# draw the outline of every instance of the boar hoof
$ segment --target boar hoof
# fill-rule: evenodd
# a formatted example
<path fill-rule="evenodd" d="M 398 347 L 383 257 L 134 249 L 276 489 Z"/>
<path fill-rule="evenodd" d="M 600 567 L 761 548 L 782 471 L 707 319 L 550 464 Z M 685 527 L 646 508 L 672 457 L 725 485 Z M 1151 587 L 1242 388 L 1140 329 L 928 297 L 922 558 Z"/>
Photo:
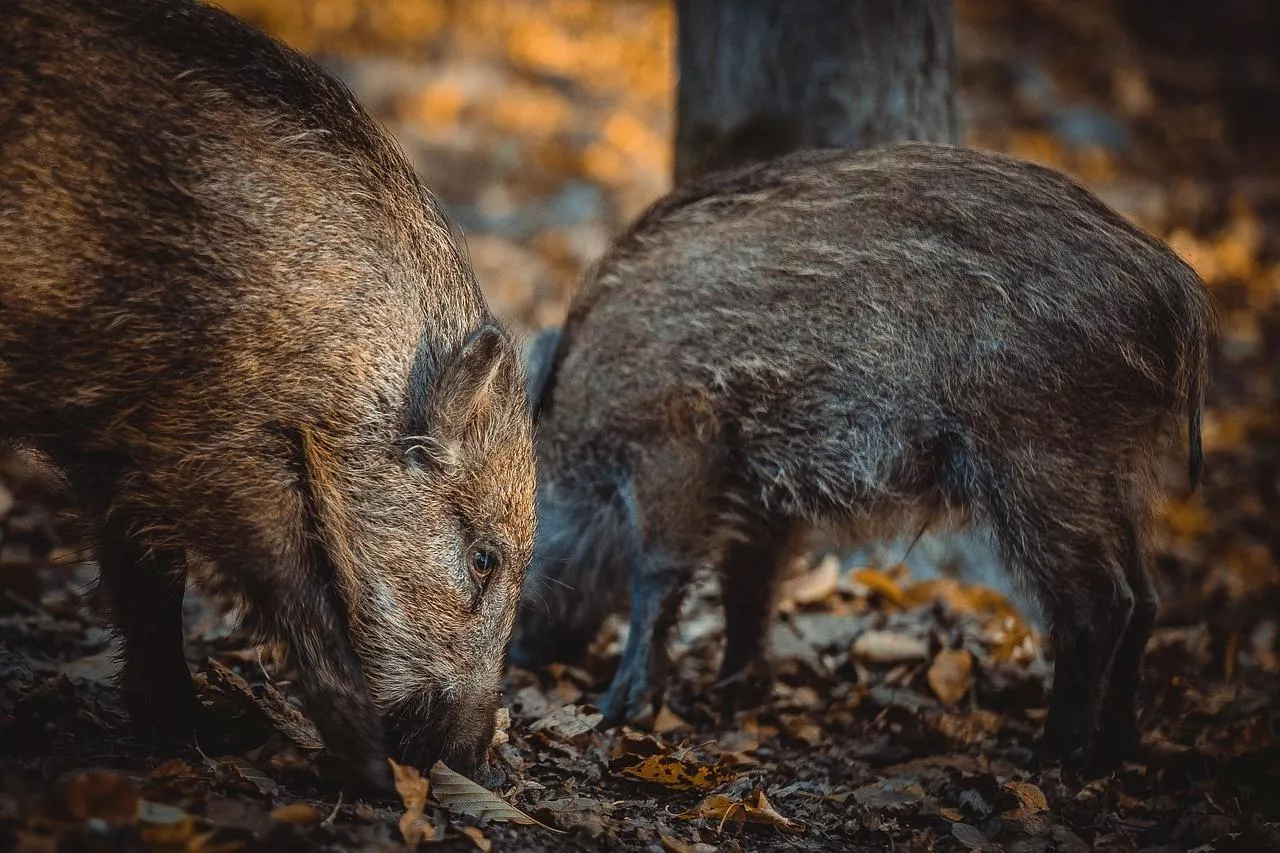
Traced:
<path fill-rule="evenodd" d="M 640 679 L 624 678 L 620 670 L 610 687 L 601 699 L 599 706 L 605 725 L 610 727 L 639 720 L 653 713 L 654 698 L 646 682 Z"/>
<path fill-rule="evenodd" d="M 772 696 L 773 677 L 771 669 L 768 664 L 762 661 L 758 661 L 726 676 L 722 675 L 720 680 L 713 685 L 713 691 L 719 694 L 719 706 L 723 717 L 732 718 L 735 713 L 756 709 L 766 704 Z"/>
<path fill-rule="evenodd" d="M 1135 720 L 1130 719 L 1126 721 L 1103 725 L 1096 739 L 1088 767 L 1091 774 L 1101 774 L 1114 769 L 1123 761 L 1136 757 L 1141 752 L 1141 736 Z"/>
<path fill-rule="evenodd" d="M 196 733 L 201 708 L 189 679 L 187 685 L 167 691 L 126 691 L 125 702 L 133 727 L 141 734 L 163 743 L 188 743 Z"/>

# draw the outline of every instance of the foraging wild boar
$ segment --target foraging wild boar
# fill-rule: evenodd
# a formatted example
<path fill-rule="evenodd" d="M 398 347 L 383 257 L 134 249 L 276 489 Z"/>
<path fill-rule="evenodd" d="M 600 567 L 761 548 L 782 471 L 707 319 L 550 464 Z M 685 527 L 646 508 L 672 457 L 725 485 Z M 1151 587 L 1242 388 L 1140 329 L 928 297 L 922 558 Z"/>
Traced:
<path fill-rule="evenodd" d="M 122 683 L 134 722 L 177 737 L 190 733 L 198 706 L 182 648 L 181 601 L 188 565 L 201 581 L 237 594 L 254 626 L 286 645 L 297 683 L 330 749 L 368 784 L 388 782 L 387 749 L 423 767 L 439 756 L 465 773 L 480 770 L 493 732 L 498 683 L 533 537 L 534 474 L 531 435 L 516 349 L 493 319 L 441 212 L 395 145 L 341 84 L 303 57 L 214 7 L 184 0 L 12 0 L 0 6 L 0 439 L 41 451 L 67 475 L 94 530 L 102 586 L 125 644 Z"/>
<path fill-rule="evenodd" d="M 548 331 L 531 347 L 530 392 L 538 408 L 539 534 L 512 660 L 524 665 L 571 657 L 593 636 L 627 570 L 631 576 L 631 630 L 619 669 L 601 705 L 609 720 L 640 715 L 663 690 L 667 638 L 682 587 L 696 563 L 715 562 L 722 572 L 727 635 L 721 677 L 729 682 L 763 672 L 763 637 L 778 574 L 805 529 L 820 524 L 864 538 L 933 521 L 972 519 L 991 531 L 1006 568 L 1037 593 L 1052 623 L 1057 675 L 1043 745 L 1049 756 L 1083 758 L 1099 721 L 1103 756 L 1116 757 L 1136 742 L 1135 689 L 1157 606 L 1146 539 L 1160 452 L 1186 426 L 1193 484 L 1201 471 L 1200 414 L 1214 320 L 1207 292 L 1193 271 L 1168 250 L 1059 173 L 1002 156 L 946 146 L 908 144 L 858 153 L 831 150 L 802 153 L 695 182 L 656 203 L 606 254 L 573 302 L 560 341 Z"/>

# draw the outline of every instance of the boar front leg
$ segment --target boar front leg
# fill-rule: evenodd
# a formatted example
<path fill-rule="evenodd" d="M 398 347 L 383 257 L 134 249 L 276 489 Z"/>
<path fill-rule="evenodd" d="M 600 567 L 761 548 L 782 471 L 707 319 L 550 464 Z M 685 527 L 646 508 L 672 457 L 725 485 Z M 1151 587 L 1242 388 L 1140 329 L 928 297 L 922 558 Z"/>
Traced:
<path fill-rule="evenodd" d="M 320 557 L 308 552 L 301 539 L 295 543 L 278 542 L 278 549 L 254 555 L 238 563 L 244 571 L 244 582 L 255 619 L 266 635 L 281 641 L 307 711 L 315 721 L 328 751 L 359 783 L 372 792 L 385 793 L 392 789 L 381 717 L 371 699 L 363 671 L 350 642 L 346 619 L 336 600 L 337 593 Z"/>
<path fill-rule="evenodd" d="M 97 541 L 96 554 L 100 564 L 101 584 L 122 639 L 124 656 L 120 679 L 130 717 L 136 727 L 165 739 L 187 740 L 195 730 L 198 703 L 184 653 L 182 606 L 186 575 L 186 558 L 183 550 L 150 548 L 130 535 L 130 531 L 118 519 L 105 523 Z"/>
<path fill-rule="evenodd" d="M 659 553 L 647 553 L 638 558 L 631 570 L 632 598 L 629 636 L 617 671 L 599 706 L 607 725 L 613 725 L 638 719 L 661 704 L 669 665 L 667 643 L 693 564 L 681 558 Z"/>
<path fill-rule="evenodd" d="M 716 496 L 708 476 L 709 454 L 699 446 L 673 440 L 654 449 L 635 469 L 631 522 L 639 533 L 640 549 L 631 557 L 630 576 L 632 586 L 630 632 L 617 672 L 599 707 L 609 725 L 641 718 L 650 707 L 656 711 L 663 697 L 669 662 L 667 643 L 683 594 L 695 566 L 706 557 L 711 506 Z"/>

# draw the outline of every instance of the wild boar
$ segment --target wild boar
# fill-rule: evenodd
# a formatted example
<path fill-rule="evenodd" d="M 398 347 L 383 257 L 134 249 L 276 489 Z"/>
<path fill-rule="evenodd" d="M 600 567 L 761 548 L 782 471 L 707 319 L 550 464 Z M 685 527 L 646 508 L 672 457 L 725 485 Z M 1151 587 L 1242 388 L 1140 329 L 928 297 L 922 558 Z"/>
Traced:
<path fill-rule="evenodd" d="M 9 0 L 0 10 L 0 440 L 31 447 L 64 471 L 92 527 L 101 581 L 124 644 L 123 688 L 134 722 L 166 735 L 189 736 L 199 708 L 183 652 L 181 602 L 189 564 L 201 582 L 233 593 L 262 633 L 285 644 L 297 685 L 329 748 L 367 784 L 388 784 L 387 749 L 422 767 L 440 757 L 464 772 L 480 771 L 493 733 L 498 684 L 533 541 L 535 484 L 531 433 L 516 347 L 489 312 L 464 255 L 437 204 L 394 143 L 342 85 L 309 60 L 215 7 L 184 0 Z"/>
<path fill-rule="evenodd" d="M 1143 652 L 1158 609 L 1147 540 L 1161 454 L 1185 425 L 1193 485 L 1201 472 L 1201 410 L 1215 320 L 1208 293 L 1190 266 L 1058 172 L 999 155 L 941 145 L 906 144 L 864 152 L 812 151 L 706 177 L 655 203 L 609 250 L 573 300 L 562 334 L 550 329 L 533 345 L 528 390 L 536 402 L 539 534 L 512 661 L 526 665 L 572 657 L 595 632 L 630 572 L 631 629 L 619 668 L 600 705 L 610 722 L 634 718 L 662 696 L 668 634 L 689 572 L 701 562 L 719 566 L 727 624 L 721 678 L 730 683 L 766 672 L 762 643 L 780 571 L 807 530 L 820 525 L 862 540 L 930 523 L 971 522 L 992 533 L 1004 567 L 1036 593 L 1051 623 L 1057 673 L 1042 747 L 1048 757 L 1085 758 L 1097 730 L 1100 756 L 1118 757 L 1137 742 L 1135 704 Z"/>

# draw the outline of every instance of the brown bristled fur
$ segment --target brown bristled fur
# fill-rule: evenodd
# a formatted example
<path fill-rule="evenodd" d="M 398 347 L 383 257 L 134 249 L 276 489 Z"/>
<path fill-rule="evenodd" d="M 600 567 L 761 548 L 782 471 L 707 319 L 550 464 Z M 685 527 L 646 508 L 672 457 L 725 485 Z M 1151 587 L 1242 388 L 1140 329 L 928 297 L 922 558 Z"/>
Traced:
<path fill-rule="evenodd" d="M 1052 624 L 1057 678 L 1045 737 L 1049 752 L 1087 754 L 1102 707 L 1101 756 L 1113 759 L 1136 742 L 1135 700 L 1141 657 L 1157 608 L 1145 539 L 1160 453 L 1186 428 L 1193 483 L 1200 471 L 1199 424 L 1215 319 L 1207 291 L 1189 266 L 1077 185 L 1053 171 L 995 154 L 937 145 L 910 144 L 864 152 L 814 151 L 706 178 L 656 203 L 607 253 L 574 300 L 558 347 L 554 330 L 539 339 L 528 374 L 538 414 L 539 538 L 512 660 L 528 664 L 571 657 L 626 595 L 623 579 L 630 572 L 632 628 L 622 663 L 601 707 L 613 721 L 635 717 L 662 691 L 666 635 L 688 573 L 702 560 L 721 566 L 727 621 L 724 679 L 763 669 L 762 640 L 779 572 L 810 525 L 842 528 L 855 537 L 908 528 L 931 516 L 969 518 L 991 531 L 1006 568 L 1038 594 Z"/>
<path fill-rule="evenodd" d="M 135 721 L 179 736 L 190 732 L 197 706 L 182 651 L 180 604 L 187 565 L 240 598 L 255 625 L 287 645 L 298 684 L 329 746 L 368 782 L 388 782 L 380 709 L 389 718 L 392 749 L 423 767 L 440 755 L 464 772 L 480 768 L 492 733 L 497 689 L 534 528 L 532 442 L 515 345 L 496 325 L 444 217 L 399 150 L 345 88 L 313 63 L 213 6 L 182 0 L 13 0 L 0 6 L 0 437 L 34 447 L 65 471 L 94 527 L 103 585 L 124 640 L 123 686 Z"/>

